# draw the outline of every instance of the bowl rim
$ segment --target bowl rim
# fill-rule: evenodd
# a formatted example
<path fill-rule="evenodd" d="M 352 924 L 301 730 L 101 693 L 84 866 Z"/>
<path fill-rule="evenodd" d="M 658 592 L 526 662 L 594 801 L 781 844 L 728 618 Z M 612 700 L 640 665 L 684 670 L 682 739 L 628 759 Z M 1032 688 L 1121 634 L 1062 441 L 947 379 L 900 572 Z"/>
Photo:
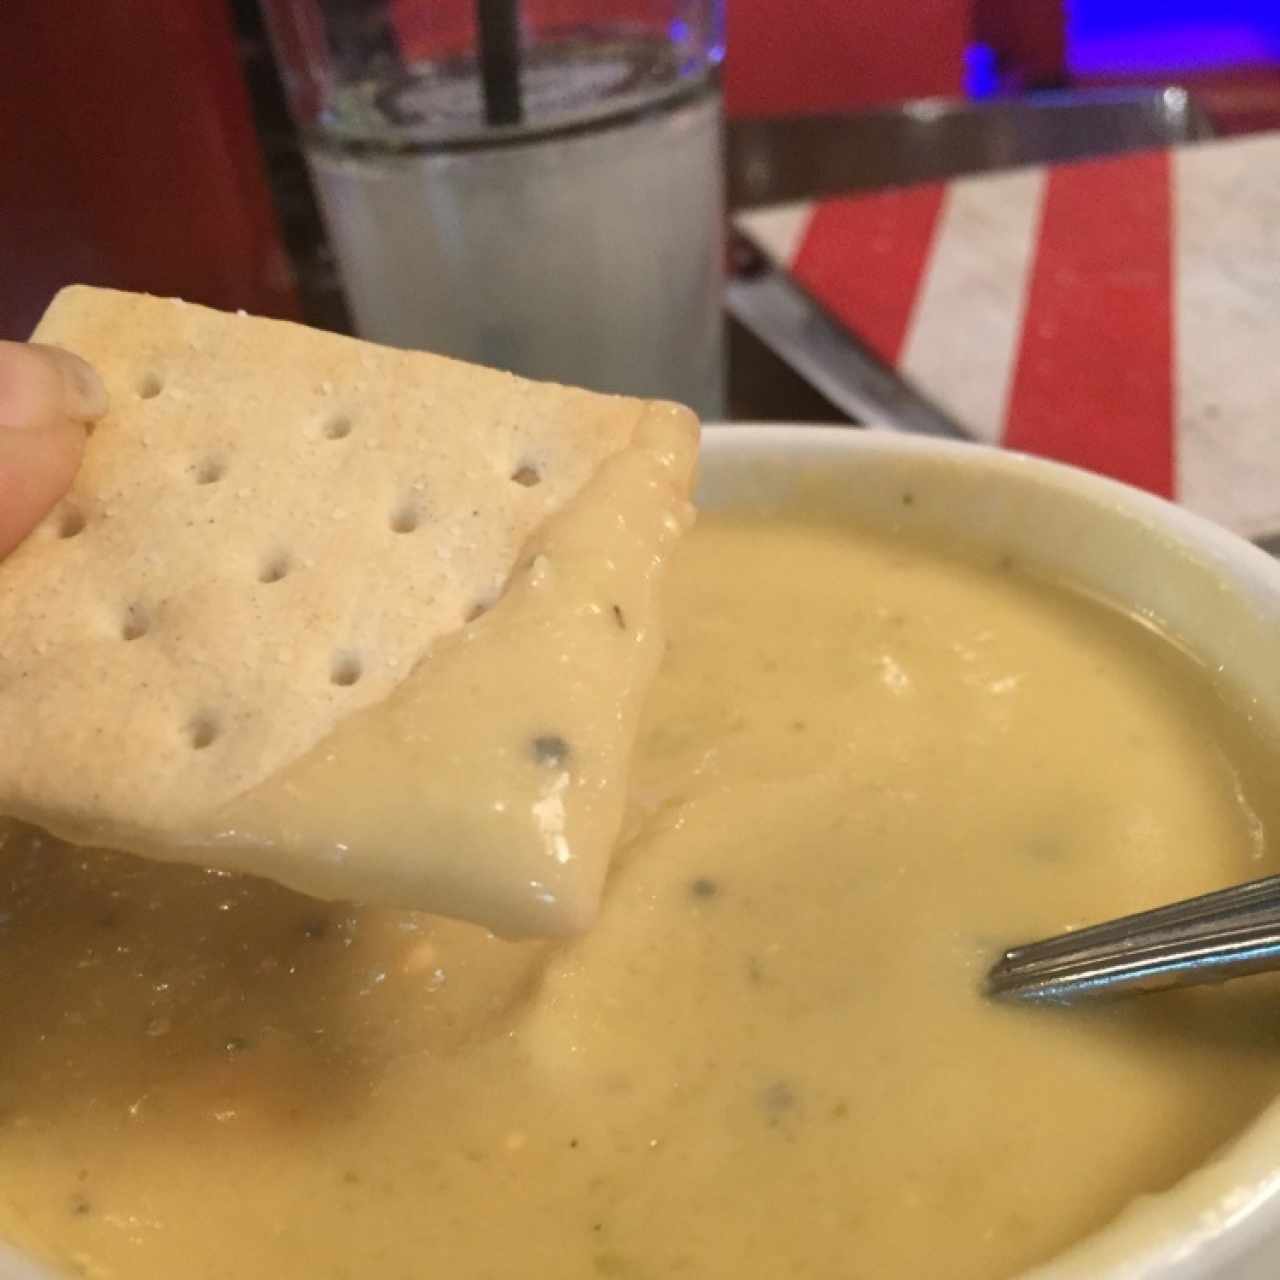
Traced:
<path fill-rule="evenodd" d="M 1280 560 L 1239 534 L 1171 500 L 1075 465 L 985 443 L 929 437 L 873 425 L 742 421 L 704 424 L 699 459 L 748 444 L 773 452 L 780 447 L 789 452 L 801 445 L 814 451 L 838 453 L 850 449 L 874 455 L 918 455 L 968 463 L 976 456 L 991 473 L 1017 480 L 1042 481 L 1081 500 L 1130 511 L 1134 515 L 1216 554 L 1215 558 L 1239 566 L 1268 593 L 1280 588 Z"/>

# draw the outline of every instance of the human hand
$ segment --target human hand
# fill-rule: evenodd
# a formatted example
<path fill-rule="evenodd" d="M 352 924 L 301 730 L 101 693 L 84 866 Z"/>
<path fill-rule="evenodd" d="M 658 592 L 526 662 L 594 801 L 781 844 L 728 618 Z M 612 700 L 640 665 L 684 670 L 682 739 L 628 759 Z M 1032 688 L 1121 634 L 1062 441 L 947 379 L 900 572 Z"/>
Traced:
<path fill-rule="evenodd" d="M 87 363 L 63 349 L 44 345 L 0 342 L 0 558 L 8 554 L 61 498 L 70 485 L 82 458 L 87 425 L 107 411 L 107 396 L 99 377 Z"/>

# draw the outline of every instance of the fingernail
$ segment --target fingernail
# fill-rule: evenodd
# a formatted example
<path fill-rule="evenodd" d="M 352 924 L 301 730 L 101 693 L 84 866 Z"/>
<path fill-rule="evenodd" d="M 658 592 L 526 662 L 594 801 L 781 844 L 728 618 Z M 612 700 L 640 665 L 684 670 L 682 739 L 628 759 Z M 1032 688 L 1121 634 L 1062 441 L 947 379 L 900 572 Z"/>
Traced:
<path fill-rule="evenodd" d="M 108 409 L 108 399 L 105 387 L 98 375 L 88 363 L 72 353 L 61 348 L 42 344 L 32 344 L 52 360 L 59 370 L 62 386 L 62 407 L 66 415 L 78 421 L 87 422 L 101 417 Z"/>
<path fill-rule="evenodd" d="M 24 429 L 43 426 L 55 416 L 60 416 L 63 397 L 61 375 L 57 365 L 26 343 L 0 342 L 0 424 L 9 429 Z"/>

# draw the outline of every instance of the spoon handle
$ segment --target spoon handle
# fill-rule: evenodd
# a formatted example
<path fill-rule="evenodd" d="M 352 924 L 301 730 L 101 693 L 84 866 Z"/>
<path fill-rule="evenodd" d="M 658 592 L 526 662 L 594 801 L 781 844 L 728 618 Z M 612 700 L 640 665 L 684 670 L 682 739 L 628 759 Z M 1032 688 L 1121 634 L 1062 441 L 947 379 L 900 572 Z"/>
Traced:
<path fill-rule="evenodd" d="M 1273 876 L 1007 950 L 987 974 L 986 993 L 1003 998 L 1063 1003 L 1173 987 L 1222 982 L 1226 979 L 1280 968 L 1280 876 Z"/>

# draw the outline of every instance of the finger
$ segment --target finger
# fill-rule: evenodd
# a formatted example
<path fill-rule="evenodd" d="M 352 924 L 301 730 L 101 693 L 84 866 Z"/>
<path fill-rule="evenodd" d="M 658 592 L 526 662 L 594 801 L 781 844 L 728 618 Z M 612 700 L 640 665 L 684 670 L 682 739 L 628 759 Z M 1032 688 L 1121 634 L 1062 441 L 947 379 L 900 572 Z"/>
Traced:
<path fill-rule="evenodd" d="M 86 423 L 101 415 L 106 409 L 106 393 L 92 368 L 71 353 L 45 346 L 0 342 L 0 558 L 14 548 L 69 488 L 83 453 Z"/>
<path fill-rule="evenodd" d="M 85 438 L 83 426 L 63 419 L 38 429 L 0 427 L 0 560 L 19 544 L 68 490 L 81 460 Z"/>
<path fill-rule="evenodd" d="M 96 373 L 85 361 L 63 349 L 47 345 L 0 342 L 0 426 L 11 428 L 34 428 L 65 420 L 89 422 L 101 416 L 107 409 L 106 391 Z"/>

